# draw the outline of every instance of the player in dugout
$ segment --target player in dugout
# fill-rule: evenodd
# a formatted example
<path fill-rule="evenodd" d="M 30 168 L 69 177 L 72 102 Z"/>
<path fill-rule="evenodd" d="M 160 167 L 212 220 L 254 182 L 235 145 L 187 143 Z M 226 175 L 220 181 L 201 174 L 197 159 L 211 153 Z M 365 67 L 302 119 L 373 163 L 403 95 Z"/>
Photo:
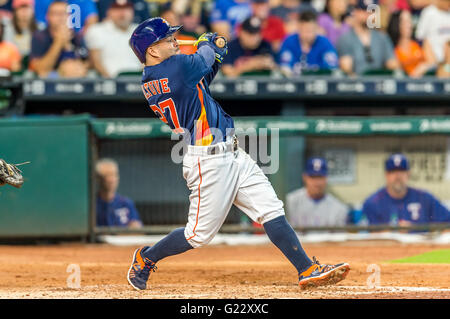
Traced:
<path fill-rule="evenodd" d="M 432 195 L 426 191 L 418 189 L 408 186 L 410 174 L 410 166 L 409 161 L 405 155 L 401 154 L 392 154 L 385 162 L 385 174 L 386 186 L 377 191 L 366 200 L 363 205 L 363 213 L 367 218 L 370 225 L 377 225 L 382 224 L 394 226 L 406 227 L 422 223 L 445 222 L 450 222 L 450 211 L 443 205 Z"/>
<path fill-rule="evenodd" d="M 99 188 L 96 203 L 97 226 L 113 226 L 118 227 L 139 228 L 143 226 L 137 210 L 132 200 L 117 193 L 117 191 L 119 184 L 119 167 L 117 162 L 112 159 L 105 158 L 98 161 L 96 165 L 96 171 L 99 181 Z"/>
<path fill-rule="evenodd" d="M 164 19 L 158 17 L 148 19 L 139 25 L 130 39 L 130 45 L 137 57 L 145 65 L 142 80 L 143 92 L 151 108 L 175 133 L 182 134 L 184 140 L 187 144 L 187 152 L 183 159 L 183 174 L 190 192 L 190 205 L 186 227 L 177 228 L 153 246 L 145 246 L 135 250 L 127 277 L 131 286 L 137 290 L 145 290 L 150 273 L 156 270 L 156 263 L 164 258 L 182 253 L 208 244 L 219 231 L 233 204 L 246 213 L 252 220 L 262 224 L 269 238 L 281 251 L 297 270 L 299 287 L 303 288 L 334 284 L 344 279 L 350 270 L 348 263 L 343 263 L 332 265 L 319 263 L 314 257 L 312 261 L 304 251 L 295 232 L 286 220 L 283 204 L 278 198 L 272 186 L 260 168 L 250 156 L 238 146 L 233 120 L 211 96 L 209 86 L 220 68 L 227 51 L 226 40 L 215 33 L 206 33 L 199 38 L 196 44 L 197 53 L 189 55 L 181 54 L 177 40 L 174 35 L 182 26 L 172 26 Z"/>
<path fill-rule="evenodd" d="M 286 209 L 289 222 L 294 227 L 328 227 L 345 226 L 348 216 L 349 208 L 330 193 L 327 190 L 328 165 L 325 158 L 317 157 L 310 157 L 307 161 L 302 178 L 304 183 L 304 187 L 293 191 L 287 194 L 286 201 Z"/>

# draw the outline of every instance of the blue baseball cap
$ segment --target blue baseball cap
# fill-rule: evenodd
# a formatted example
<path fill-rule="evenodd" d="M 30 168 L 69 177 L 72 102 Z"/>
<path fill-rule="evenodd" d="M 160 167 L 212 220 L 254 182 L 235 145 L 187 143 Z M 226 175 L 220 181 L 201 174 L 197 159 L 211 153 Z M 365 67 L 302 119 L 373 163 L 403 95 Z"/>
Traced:
<path fill-rule="evenodd" d="M 306 175 L 311 176 L 327 176 L 328 172 L 328 168 L 326 160 L 323 158 L 317 157 L 313 157 L 308 159 L 305 170 Z"/>
<path fill-rule="evenodd" d="M 392 155 L 386 160 L 385 165 L 385 170 L 388 171 L 400 170 L 401 171 L 408 171 L 410 167 L 408 159 L 402 154 L 397 153 L 399 154 L 394 154 Z"/>

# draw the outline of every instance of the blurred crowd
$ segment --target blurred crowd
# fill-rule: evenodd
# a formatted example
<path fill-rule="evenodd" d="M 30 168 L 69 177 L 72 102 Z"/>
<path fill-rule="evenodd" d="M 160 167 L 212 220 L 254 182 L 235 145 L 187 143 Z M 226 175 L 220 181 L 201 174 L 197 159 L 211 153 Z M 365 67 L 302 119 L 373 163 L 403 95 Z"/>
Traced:
<path fill-rule="evenodd" d="M 293 77 L 311 74 L 332 74 L 352 76 L 386 74 L 419 78 L 426 75 L 444 78 L 450 77 L 450 0 L 175 0 L 171 1 L 155 0 L 0 0 L 0 68 L 19 73 L 30 72 L 41 77 L 73 77 L 100 76 L 108 78 L 141 71 L 142 66 L 132 52 L 128 45 L 129 37 L 138 23 L 150 17 L 161 16 L 173 25 L 183 24 L 181 31 L 176 35 L 178 39 L 197 39 L 203 32 L 213 31 L 228 38 L 229 53 L 223 63 L 222 74 L 227 77 L 247 75 L 278 75 Z M 193 46 L 182 46 L 182 53 L 191 54 L 196 51 Z"/>

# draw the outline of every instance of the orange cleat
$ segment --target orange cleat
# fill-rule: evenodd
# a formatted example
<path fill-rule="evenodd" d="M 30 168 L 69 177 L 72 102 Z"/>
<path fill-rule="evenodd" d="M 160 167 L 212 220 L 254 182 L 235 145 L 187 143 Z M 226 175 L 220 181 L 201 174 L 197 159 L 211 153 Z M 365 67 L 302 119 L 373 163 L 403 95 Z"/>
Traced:
<path fill-rule="evenodd" d="M 313 265 L 305 271 L 299 275 L 299 285 L 302 289 L 311 288 L 319 286 L 331 285 L 335 284 L 340 281 L 344 280 L 350 270 L 350 266 L 346 263 L 342 263 L 334 265 L 326 265 L 328 264 L 321 265 L 317 259 L 313 256 Z"/>
<path fill-rule="evenodd" d="M 150 275 L 151 271 L 155 272 L 157 268 L 153 262 L 147 258 L 143 258 L 141 254 L 142 249 L 147 247 L 137 249 L 134 253 L 133 260 L 128 273 L 127 278 L 130 285 L 137 290 L 146 290 L 146 284 Z"/>

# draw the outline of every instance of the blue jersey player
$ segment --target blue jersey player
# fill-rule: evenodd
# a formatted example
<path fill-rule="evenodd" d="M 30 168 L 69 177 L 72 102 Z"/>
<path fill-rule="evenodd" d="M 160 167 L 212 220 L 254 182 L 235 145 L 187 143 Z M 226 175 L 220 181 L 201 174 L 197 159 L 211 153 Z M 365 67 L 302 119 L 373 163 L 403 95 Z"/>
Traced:
<path fill-rule="evenodd" d="M 407 185 L 409 177 L 409 160 L 402 154 L 393 154 L 385 161 L 385 169 L 386 187 L 382 188 L 370 196 L 365 202 L 363 206 L 363 213 L 367 218 L 370 225 L 385 224 L 389 224 L 393 226 L 410 226 L 414 224 L 441 222 L 450 222 L 450 211 L 444 206 L 432 195 L 425 191 L 410 187 Z"/>
<path fill-rule="evenodd" d="M 321 285 L 333 284 L 345 278 L 350 268 L 346 262 L 334 265 L 320 264 L 314 257 L 312 261 L 304 251 L 293 229 L 286 221 L 283 204 L 277 197 L 270 183 L 260 168 L 245 151 L 238 147 L 234 132 L 234 124 L 232 119 L 212 97 L 208 87 L 218 71 L 227 52 L 227 46 L 219 47 L 215 44 L 216 34 L 208 33 L 201 36 L 197 42 L 197 52 L 192 55 L 182 55 L 174 34 L 182 26 L 170 26 L 163 18 L 151 18 L 140 24 L 133 33 L 130 40 L 130 45 L 136 55 L 145 66 L 142 81 L 143 92 L 151 108 L 175 133 L 182 134 L 189 143 L 187 153 L 183 159 L 183 176 L 191 193 L 189 197 L 190 204 L 186 226 L 174 230 L 153 246 L 145 246 L 135 250 L 127 278 L 131 286 L 138 290 L 146 289 L 150 272 L 156 270 L 156 263 L 164 258 L 206 245 L 211 241 L 222 225 L 232 205 L 236 205 L 254 221 L 262 224 L 269 238 L 282 252 L 297 270 L 299 277 L 299 284 L 302 288 Z"/>

